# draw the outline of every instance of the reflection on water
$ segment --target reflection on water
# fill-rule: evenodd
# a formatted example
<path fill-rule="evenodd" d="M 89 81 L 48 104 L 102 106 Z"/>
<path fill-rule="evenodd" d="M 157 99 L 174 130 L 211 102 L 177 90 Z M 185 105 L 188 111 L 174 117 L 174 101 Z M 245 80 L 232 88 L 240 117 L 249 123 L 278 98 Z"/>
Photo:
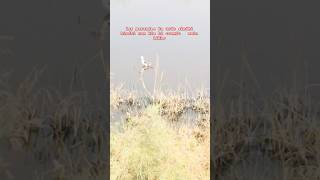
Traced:
<path fill-rule="evenodd" d="M 119 100 L 118 102 L 113 102 L 112 107 L 110 112 L 112 129 L 122 131 L 122 130 L 129 117 L 139 116 L 149 107 L 153 105 L 160 105 L 159 111 L 160 115 L 171 123 L 175 127 L 183 126 L 185 127 L 198 125 L 199 119 L 208 118 L 209 114 L 209 97 L 204 96 L 200 98 L 176 99 L 173 97 L 167 97 L 164 99 L 153 100 L 149 98 L 144 97 L 135 99 L 136 100 L 130 99 Z"/>

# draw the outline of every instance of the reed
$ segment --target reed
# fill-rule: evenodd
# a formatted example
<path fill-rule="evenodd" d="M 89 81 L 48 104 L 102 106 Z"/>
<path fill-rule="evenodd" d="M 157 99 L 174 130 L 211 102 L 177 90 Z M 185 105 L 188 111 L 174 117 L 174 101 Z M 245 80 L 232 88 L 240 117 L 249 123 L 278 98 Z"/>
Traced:
<path fill-rule="evenodd" d="M 221 81 L 216 81 L 219 88 L 216 93 L 217 95 L 212 106 L 213 111 L 212 142 L 212 146 L 211 150 L 212 160 L 211 164 L 215 178 L 220 180 L 237 179 L 245 180 L 252 179 L 277 179 L 281 180 L 304 179 L 320 179 L 319 168 L 320 163 L 319 153 L 320 149 L 319 142 L 320 138 L 317 132 L 320 130 L 319 115 L 319 108 L 318 104 L 307 89 L 315 86 L 306 84 L 302 87 L 297 86 L 297 78 L 294 78 L 293 86 L 288 88 L 284 86 L 277 89 L 270 95 L 262 98 L 257 92 L 252 91 L 253 88 L 259 91 L 259 83 L 252 84 L 257 88 L 243 86 L 244 82 L 240 83 L 239 90 L 235 96 L 229 97 L 225 94 L 223 89 L 231 82 L 226 73 L 224 77 L 220 77 Z M 245 66 L 251 75 L 254 76 L 247 61 L 246 60 Z M 257 81 L 256 78 L 251 78 L 252 81 Z"/>

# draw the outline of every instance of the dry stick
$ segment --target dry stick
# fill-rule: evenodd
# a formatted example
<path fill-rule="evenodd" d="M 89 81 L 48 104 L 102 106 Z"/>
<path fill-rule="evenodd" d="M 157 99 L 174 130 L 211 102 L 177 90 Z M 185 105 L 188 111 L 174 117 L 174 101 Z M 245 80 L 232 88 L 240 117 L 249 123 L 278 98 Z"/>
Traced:
<path fill-rule="evenodd" d="M 162 72 L 161 71 L 160 81 L 159 79 L 159 84 L 162 84 L 163 80 L 164 73 Z M 158 92 L 162 92 L 162 89 L 160 85 L 158 88 Z"/>
<path fill-rule="evenodd" d="M 106 76 L 105 79 L 106 77 L 105 81 L 106 79 L 106 83 L 108 83 L 108 75 L 107 68 L 105 64 L 104 57 L 103 49 L 101 47 L 100 52 L 100 57 L 102 65 L 104 69 L 103 70 Z"/>
<path fill-rule="evenodd" d="M 100 29 L 100 32 L 98 34 L 99 37 L 98 38 L 99 43 L 98 46 L 98 52 L 91 58 L 90 59 L 87 63 L 82 64 L 79 71 L 82 72 L 85 67 L 92 62 L 97 58 L 100 57 L 101 63 L 103 67 L 103 70 L 106 76 L 106 83 L 108 83 L 108 73 L 106 64 L 104 60 L 103 46 L 102 46 L 105 39 L 105 35 L 108 25 L 108 23 L 106 19 L 105 18 Z"/>
<path fill-rule="evenodd" d="M 159 61 L 159 57 L 157 53 L 156 58 L 155 74 L 154 84 L 153 93 L 153 103 L 155 101 L 156 93 L 157 79 L 158 73 Z"/>
<path fill-rule="evenodd" d="M 151 93 L 146 87 L 143 77 L 144 70 L 142 69 L 141 68 L 140 75 L 140 80 L 144 89 L 149 96 L 152 97 L 152 94 Z"/>
<path fill-rule="evenodd" d="M 259 91 L 260 93 L 261 91 L 261 87 L 258 82 L 257 78 L 255 77 L 255 73 L 253 71 L 249 62 L 248 63 L 247 52 L 245 50 L 244 46 L 243 48 L 242 53 L 242 62 L 246 67 L 247 71 L 249 72 L 252 79 L 256 87 Z M 240 85 L 243 86 L 243 84 Z"/>
<path fill-rule="evenodd" d="M 100 56 L 102 65 L 104 69 L 103 68 L 105 75 L 106 73 L 106 80 L 107 82 L 105 83 L 108 83 L 108 73 L 106 65 L 104 59 L 103 47 L 102 44 L 105 38 L 104 33 L 105 35 L 108 24 L 107 20 L 105 19 L 102 24 L 102 26 L 100 30 L 100 48 L 99 46 L 100 50 Z"/>
<path fill-rule="evenodd" d="M 154 103 L 156 93 L 157 81 L 158 70 L 159 62 L 159 58 L 157 53 L 155 72 L 155 78 L 154 83 L 153 94 L 151 94 L 151 93 L 147 88 L 146 86 L 143 78 L 144 71 L 143 67 L 140 71 L 140 80 L 142 85 L 144 89 L 148 95 L 148 97 L 149 95 L 152 99 Z"/>

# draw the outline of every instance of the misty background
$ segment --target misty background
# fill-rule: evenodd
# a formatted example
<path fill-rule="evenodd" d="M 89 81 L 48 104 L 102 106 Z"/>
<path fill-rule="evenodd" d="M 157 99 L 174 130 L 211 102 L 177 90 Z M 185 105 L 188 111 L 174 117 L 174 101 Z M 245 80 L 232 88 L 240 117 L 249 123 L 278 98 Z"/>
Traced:
<path fill-rule="evenodd" d="M 20 82 L 36 67 L 39 69 L 46 68 L 40 79 L 40 86 L 51 87 L 56 88 L 63 93 L 69 93 L 72 77 L 76 74 L 78 80 L 74 86 L 75 90 L 85 90 L 89 96 L 96 100 L 106 95 L 106 89 L 105 74 L 101 65 L 101 60 L 92 58 L 98 53 L 97 42 L 97 38 L 92 35 L 92 32 L 99 31 L 104 17 L 107 13 L 107 9 L 103 5 L 101 0 L 94 0 L 90 1 L 82 0 L 58 1 L 48 1 L 32 0 L 28 1 L 8 0 L 4 0 L 0 2 L 0 36 L 4 37 L 8 36 L 13 38 L 11 40 L 4 38 L 0 39 L 0 68 L 1 72 L 11 72 L 10 79 L 13 86 Z M 105 53 L 110 49 L 105 47 Z M 108 38 L 105 43 L 109 42 Z"/>
<path fill-rule="evenodd" d="M 159 56 L 159 71 L 164 73 L 163 86 L 174 90 L 181 86 L 188 84 L 191 90 L 203 88 L 209 90 L 210 82 L 210 0 L 164 0 L 160 1 L 142 0 L 111 0 L 111 16 L 110 37 L 111 56 L 110 68 L 112 75 L 112 82 L 116 84 L 124 83 L 127 88 L 139 89 L 141 85 L 139 81 L 139 71 L 141 67 L 140 56 L 144 56 L 147 61 L 151 62 L 155 65 L 157 53 Z M 152 36 L 120 36 L 120 31 L 124 31 L 126 26 L 142 27 L 157 26 L 193 26 L 194 30 L 200 34 L 194 37 L 184 35 L 179 37 L 167 36 L 167 40 L 159 41 L 152 40 Z M 146 83 L 148 87 L 153 87 L 154 70 L 147 70 L 145 74 Z"/>
<path fill-rule="evenodd" d="M 292 87 L 296 86 L 301 89 L 312 84 L 320 83 L 319 73 L 320 63 L 320 53 L 318 46 L 320 38 L 320 25 L 318 21 L 320 14 L 315 5 L 305 2 L 303 4 L 291 2 L 288 4 L 281 2 L 273 3 L 272 1 L 268 2 L 238 1 L 214 1 L 212 10 L 213 20 L 213 38 L 212 42 L 213 50 L 212 56 L 213 60 L 212 72 L 214 76 L 214 81 L 213 86 L 214 92 L 218 92 L 222 86 L 221 81 L 226 78 L 223 90 L 226 96 L 230 96 L 239 91 L 238 85 L 242 78 L 252 85 L 253 89 L 258 90 L 264 95 L 269 95 L 275 90 L 280 87 Z M 319 97 L 320 86 L 313 86 L 307 90 L 315 97 Z M 256 81 L 261 88 L 257 88 Z"/>
<path fill-rule="evenodd" d="M 12 107 L 19 106 L 19 111 L 15 112 L 15 108 L 9 110 L 13 114 L 23 114 L 23 107 L 20 103 L 20 99 L 16 102 L 6 102 L 6 95 L 10 101 L 17 97 L 10 97 L 11 93 L 17 95 L 17 88 L 35 68 L 38 70 L 45 69 L 39 77 L 38 83 L 31 92 L 36 96 L 39 90 L 57 90 L 62 96 L 73 97 L 80 92 L 85 92 L 89 102 L 81 100 L 81 106 L 76 105 L 75 109 L 83 109 L 75 119 L 82 124 L 86 113 L 97 112 L 100 118 L 92 119 L 91 123 L 100 123 L 103 135 L 107 134 L 107 123 L 105 123 L 107 113 L 107 88 L 106 75 L 102 66 L 101 59 L 95 58 L 101 46 L 95 32 L 99 32 L 104 18 L 108 10 L 103 5 L 101 0 L 70 0 L 66 1 L 44 0 L 31 0 L 27 1 L 11 0 L 0 0 L 0 85 L 1 101 L 1 120 L 0 155 L 0 179 L 8 179 L 7 167 L 15 179 L 37 179 L 46 173 L 45 179 L 50 179 L 51 174 L 46 174 L 51 168 L 52 160 L 49 154 L 54 153 L 55 149 L 50 146 L 52 135 L 37 134 L 35 140 L 28 135 L 28 142 L 35 141 L 30 149 L 16 149 L 12 147 L 10 135 L 7 131 L 24 126 L 25 120 L 23 115 L 17 119 L 4 116 L 7 104 L 16 104 Z M 41 119 L 41 124 L 37 132 L 52 133 L 52 129 L 46 127 L 47 117 L 52 116 L 46 111 L 42 111 L 31 106 L 36 113 Z M 107 38 L 102 45 L 105 56 L 104 61 L 109 62 L 109 31 L 106 31 Z M 81 150 L 81 158 L 75 158 L 78 160 L 87 156 L 95 157 L 96 153 Z M 38 151 L 47 155 L 43 162 L 33 155 Z M 8 91 L 2 83 L 3 75 L 7 73 L 8 81 Z M 108 156 L 104 143 L 101 147 L 102 156 Z M 60 113 L 55 109 L 60 104 L 49 104 L 50 108 L 54 109 L 56 115 Z M 81 131 L 75 137 L 89 134 Z M 67 97 L 60 102 L 70 102 Z M 72 155 L 77 156 L 77 152 L 72 150 Z M 70 165 L 74 166 L 74 162 L 71 157 Z M 35 99 L 28 97 L 28 101 Z M 71 117 L 68 122 L 72 123 Z M 98 159 L 105 162 L 103 158 Z M 99 179 L 106 179 L 105 176 Z M 80 145 L 76 149 L 81 149 Z M 79 166 L 84 165 L 80 162 Z"/>

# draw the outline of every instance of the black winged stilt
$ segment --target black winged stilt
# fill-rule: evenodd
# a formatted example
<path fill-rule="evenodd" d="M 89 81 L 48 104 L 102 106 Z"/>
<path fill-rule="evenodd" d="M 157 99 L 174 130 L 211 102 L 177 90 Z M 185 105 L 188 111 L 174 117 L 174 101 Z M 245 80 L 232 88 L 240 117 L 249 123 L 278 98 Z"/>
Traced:
<path fill-rule="evenodd" d="M 152 68 L 153 68 L 151 64 L 151 63 L 145 61 L 144 57 L 142 56 L 140 57 L 141 59 L 142 68 L 145 70 Z"/>

